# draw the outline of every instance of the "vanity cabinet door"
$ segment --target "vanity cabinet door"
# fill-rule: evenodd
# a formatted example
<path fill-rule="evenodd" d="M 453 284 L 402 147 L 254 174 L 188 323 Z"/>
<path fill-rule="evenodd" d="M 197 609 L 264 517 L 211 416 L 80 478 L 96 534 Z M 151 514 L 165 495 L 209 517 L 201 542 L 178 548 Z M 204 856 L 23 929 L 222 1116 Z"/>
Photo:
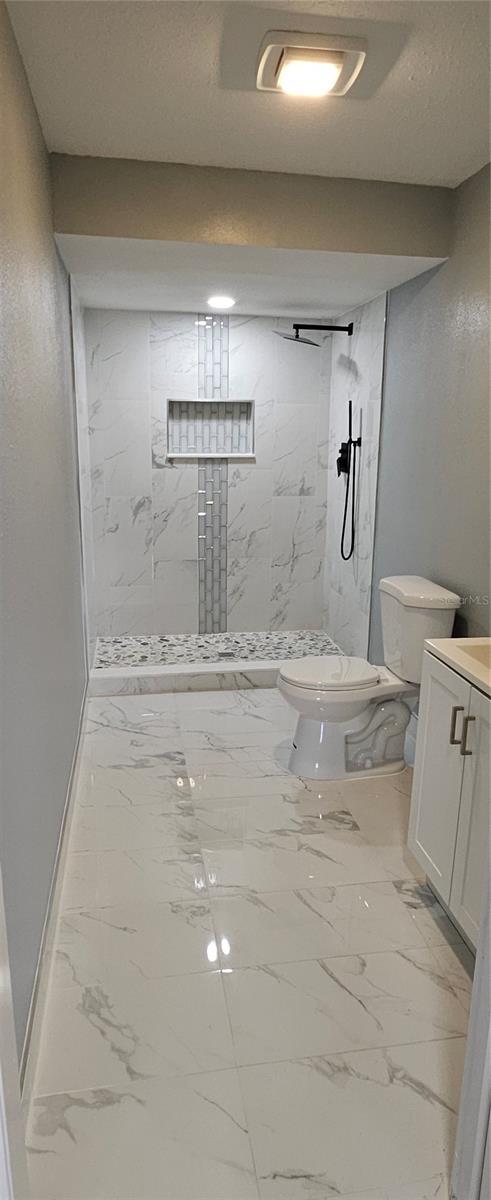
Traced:
<path fill-rule="evenodd" d="M 463 765 L 463 777 L 454 866 L 450 902 L 450 910 L 474 946 L 476 946 L 486 871 L 490 868 L 490 723 L 491 701 L 476 689 L 472 687 L 465 743 L 462 749 L 467 751 L 461 760 Z"/>
<path fill-rule="evenodd" d="M 459 752 L 464 719 L 468 714 L 472 686 L 452 670 L 426 651 L 424 657 L 420 701 L 420 712 L 411 803 L 408 846 L 444 901 L 449 903 L 460 805 L 463 760 Z"/>

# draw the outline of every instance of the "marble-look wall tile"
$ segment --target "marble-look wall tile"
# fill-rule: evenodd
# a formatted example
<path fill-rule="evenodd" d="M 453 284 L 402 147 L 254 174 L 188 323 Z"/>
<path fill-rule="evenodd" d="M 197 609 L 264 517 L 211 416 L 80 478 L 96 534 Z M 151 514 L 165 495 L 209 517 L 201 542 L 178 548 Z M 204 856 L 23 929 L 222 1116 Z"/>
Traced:
<path fill-rule="evenodd" d="M 85 323 L 87 346 L 87 359 L 90 379 L 89 394 L 89 411 L 91 428 L 105 429 L 114 403 L 134 405 L 140 395 L 144 406 L 148 404 L 149 368 L 148 335 L 148 315 L 141 312 L 113 310 L 86 310 Z"/>
<path fill-rule="evenodd" d="M 172 466 L 168 465 L 163 470 L 154 470 L 152 474 L 154 562 L 178 562 L 197 558 L 197 504 L 198 468 L 196 462 Z"/>
<path fill-rule="evenodd" d="M 151 486 L 149 372 L 149 358 L 147 321 L 145 313 L 103 311 L 86 314 L 86 330 L 90 379 L 89 408 L 90 451 L 92 467 L 97 469 L 99 483 L 104 487 L 104 498 L 123 496 L 130 497 L 149 494 Z"/>
<path fill-rule="evenodd" d="M 319 627 L 322 623 L 322 562 L 324 554 L 327 481 L 327 451 L 331 342 L 330 337 L 319 338 L 320 348 L 297 345 L 276 336 L 277 331 L 291 332 L 291 323 L 286 319 L 230 317 L 230 396 L 254 398 L 256 407 L 256 463 L 250 467 L 240 467 L 235 476 L 232 468 L 229 486 L 229 589 L 233 598 L 229 602 L 229 628 L 239 631 L 249 628 L 292 629 L 303 627 Z M 265 538 L 264 517 L 269 516 L 270 536 Z"/>
<path fill-rule="evenodd" d="M 150 313 L 149 317 L 150 329 L 150 375 L 152 442 L 152 465 L 157 469 L 165 466 L 167 449 L 166 412 L 166 401 L 170 398 L 195 400 L 198 394 L 198 342 L 197 315 L 186 313 Z"/>
<path fill-rule="evenodd" d="M 273 462 L 273 483 L 275 496 L 314 496 L 316 488 L 317 445 L 318 406 L 308 405 L 276 403 L 275 408 L 275 420 Z"/>
<path fill-rule="evenodd" d="M 324 623 L 330 634 L 346 654 L 367 656 L 371 594 L 371 586 L 382 390 L 386 299 L 383 295 L 343 317 L 343 321 L 354 321 L 354 330 L 351 339 L 340 333 L 333 336 L 328 453 L 327 523 L 324 580 Z M 348 400 L 353 402 L 354 437 L 361 431 L 362 442 L 357 479 L 358 494 L 355 551 L 351 561 L 345 562 L 341 559 L 340 546 L 346 479 L 337 477 L 336 462 L 340 443 L 348 437 Z"/>
<path fill-rule="evenodd" d="M 250 559 L 271 560 L 272 538 L 272 471 L 252 464 L 231 464 L 229 468 L 228 493 L 228 537 L 227 541 L 229 562 L 235 558 Z"/>
<path fill-rule="evenodd" d="M 154 628 L 154 589 L 152 583 L 133 586 L 100 587 L 97 594 L 97 608 L 96 613 L 97 627 L 105 630 L 104 636 L 118 637 L 130 633 L 137 633 L 144 629 Z"/>
<path fill-rule="evenodd" d="M 197 583 L 199 486 L 196 463 L 167 463 L 166 406 L 167 399 L 196 399 L 203 389 L 203 362 L 200 366 L 198 314 L 85 312 L 87 369 L 86 428 L 87 524 L 91 520 L 92 566 L 89 575 L 93 604 L 93 635 L 189 633 L 198 631 L 199 591 Z M 322 566 L 325 540 L 331 337 L 319 338 L 321 348 L 297 346 L 275 335 L 278 329 L 290 330 L 290 321 L 265 317 L 230 316 L 221 344 L 221 383 L 231 399 L 255 401 L 255 461 L 228 464 L 228 510 L 226 518 L 227 626 L 232 631 L 320 628 L 323 622 Z"/>
<path fill-rule="evenodd" d="M 262 631 L 272 628 L 271 610 L 272 606 L 272 570 L 270 560 L 263 558 L 247 558 L 233 557 L 228 561 L 227 602 L 227 626 L 229 631 Z"/>
<path fill-rule="evenodd" d="M 136 496 L 129 498 L 123 497 L 107 498 L 106 503 L 106 510 L 104 548 L 107 582 L 112 587 L 151 583 L 153 574 L 152 557 L 152 496 Z"/>
<path fill-rule="evenodd" d="M 319 612 L 315 610 L 314 599 L 316 594 L 315 581 L 316 572 L 315 539 L 316 502 L 314 496 L 275 496 L 273 500 L 272 521 L 273 545 L 272 572 L 272 596 L 271 627 L 276 629 L 315 628 L 319 623 Z"/>
<path fill-rule="evenodd" d="M 154 603 L 153 628 L 156 633 L 181 633 L 194 634 L 198 628 L 198 564 L 196 554 L 193 558 L 170 561 L 155 561 Z"/>

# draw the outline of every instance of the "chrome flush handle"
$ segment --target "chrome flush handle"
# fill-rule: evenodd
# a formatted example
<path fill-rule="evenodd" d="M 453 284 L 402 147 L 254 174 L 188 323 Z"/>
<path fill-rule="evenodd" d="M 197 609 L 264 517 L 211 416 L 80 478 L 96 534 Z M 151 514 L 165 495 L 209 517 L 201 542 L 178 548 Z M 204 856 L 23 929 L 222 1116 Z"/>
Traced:
<path fill-rule="evenodd" d="M 449 742 L 452 745 L 461 745 L 461 739 L 455 737 L 456 727 L 456 722 L 458 713 L 463 712 L 465 708 L 462 706 L 453 706 L 452 709 Z"/>
<path fill-rule="evenodd" d="M 470 715 L 463 718 L 463 726 L 460 753 L 461 756 L 471 756 L 473 752 L 467 748 L 467 738 L 469 723 L 475 721 L 477 717 Z"/>

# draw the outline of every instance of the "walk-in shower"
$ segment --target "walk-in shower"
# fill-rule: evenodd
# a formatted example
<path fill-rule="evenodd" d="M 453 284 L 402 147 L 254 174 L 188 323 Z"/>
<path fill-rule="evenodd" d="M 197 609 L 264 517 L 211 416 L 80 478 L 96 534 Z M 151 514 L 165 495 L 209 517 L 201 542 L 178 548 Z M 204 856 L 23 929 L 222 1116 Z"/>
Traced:
<path fill-rule="evenodd" d="M 257 681 L 256 664 L 272 686 L 278 661 L 308 653 L 366 653 L 374 487 L 385 311 L 382 297 L 341 318 L 291 320 L 262 315 L 79 308 L 73 303 L 85 574 L 92 663 L 101 688 L 108 672 L 115 672 L 124 690 L 130 677 L 155 677 L 165 671 L 179 687 L 178 675 L 199 674 L 210 687 L 215 666 L 222 687 L 240 663 L 241 687 Z M 360 408 L 366 413 L 372 441 L 359 449 L 358 527 L 362 553 L 358 556 L 358 534 L 350 563 L 338 557 L 344 515 L 335 463 L 339 442 L 346 439 L 346 405 L 353 404 L 353 427 L 358 428 Z"/>

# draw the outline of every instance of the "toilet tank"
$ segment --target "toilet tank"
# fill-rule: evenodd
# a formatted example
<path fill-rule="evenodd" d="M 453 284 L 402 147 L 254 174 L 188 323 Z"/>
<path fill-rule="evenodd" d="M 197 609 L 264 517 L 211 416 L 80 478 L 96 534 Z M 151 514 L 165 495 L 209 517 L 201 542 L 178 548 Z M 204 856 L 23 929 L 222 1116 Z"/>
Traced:
<path fill-rule="evenodd" d="M 409 575 L 383 578 L 379 584 L 384 655 L 384 661 L 387 667 L 400 678 L 410 683 L 419 683 L 421 679 L 424 640 L 428 638 L 443 638 L 451 636 L 455 612 L 460 604 L 460 596 L 422 577 Z"/>

